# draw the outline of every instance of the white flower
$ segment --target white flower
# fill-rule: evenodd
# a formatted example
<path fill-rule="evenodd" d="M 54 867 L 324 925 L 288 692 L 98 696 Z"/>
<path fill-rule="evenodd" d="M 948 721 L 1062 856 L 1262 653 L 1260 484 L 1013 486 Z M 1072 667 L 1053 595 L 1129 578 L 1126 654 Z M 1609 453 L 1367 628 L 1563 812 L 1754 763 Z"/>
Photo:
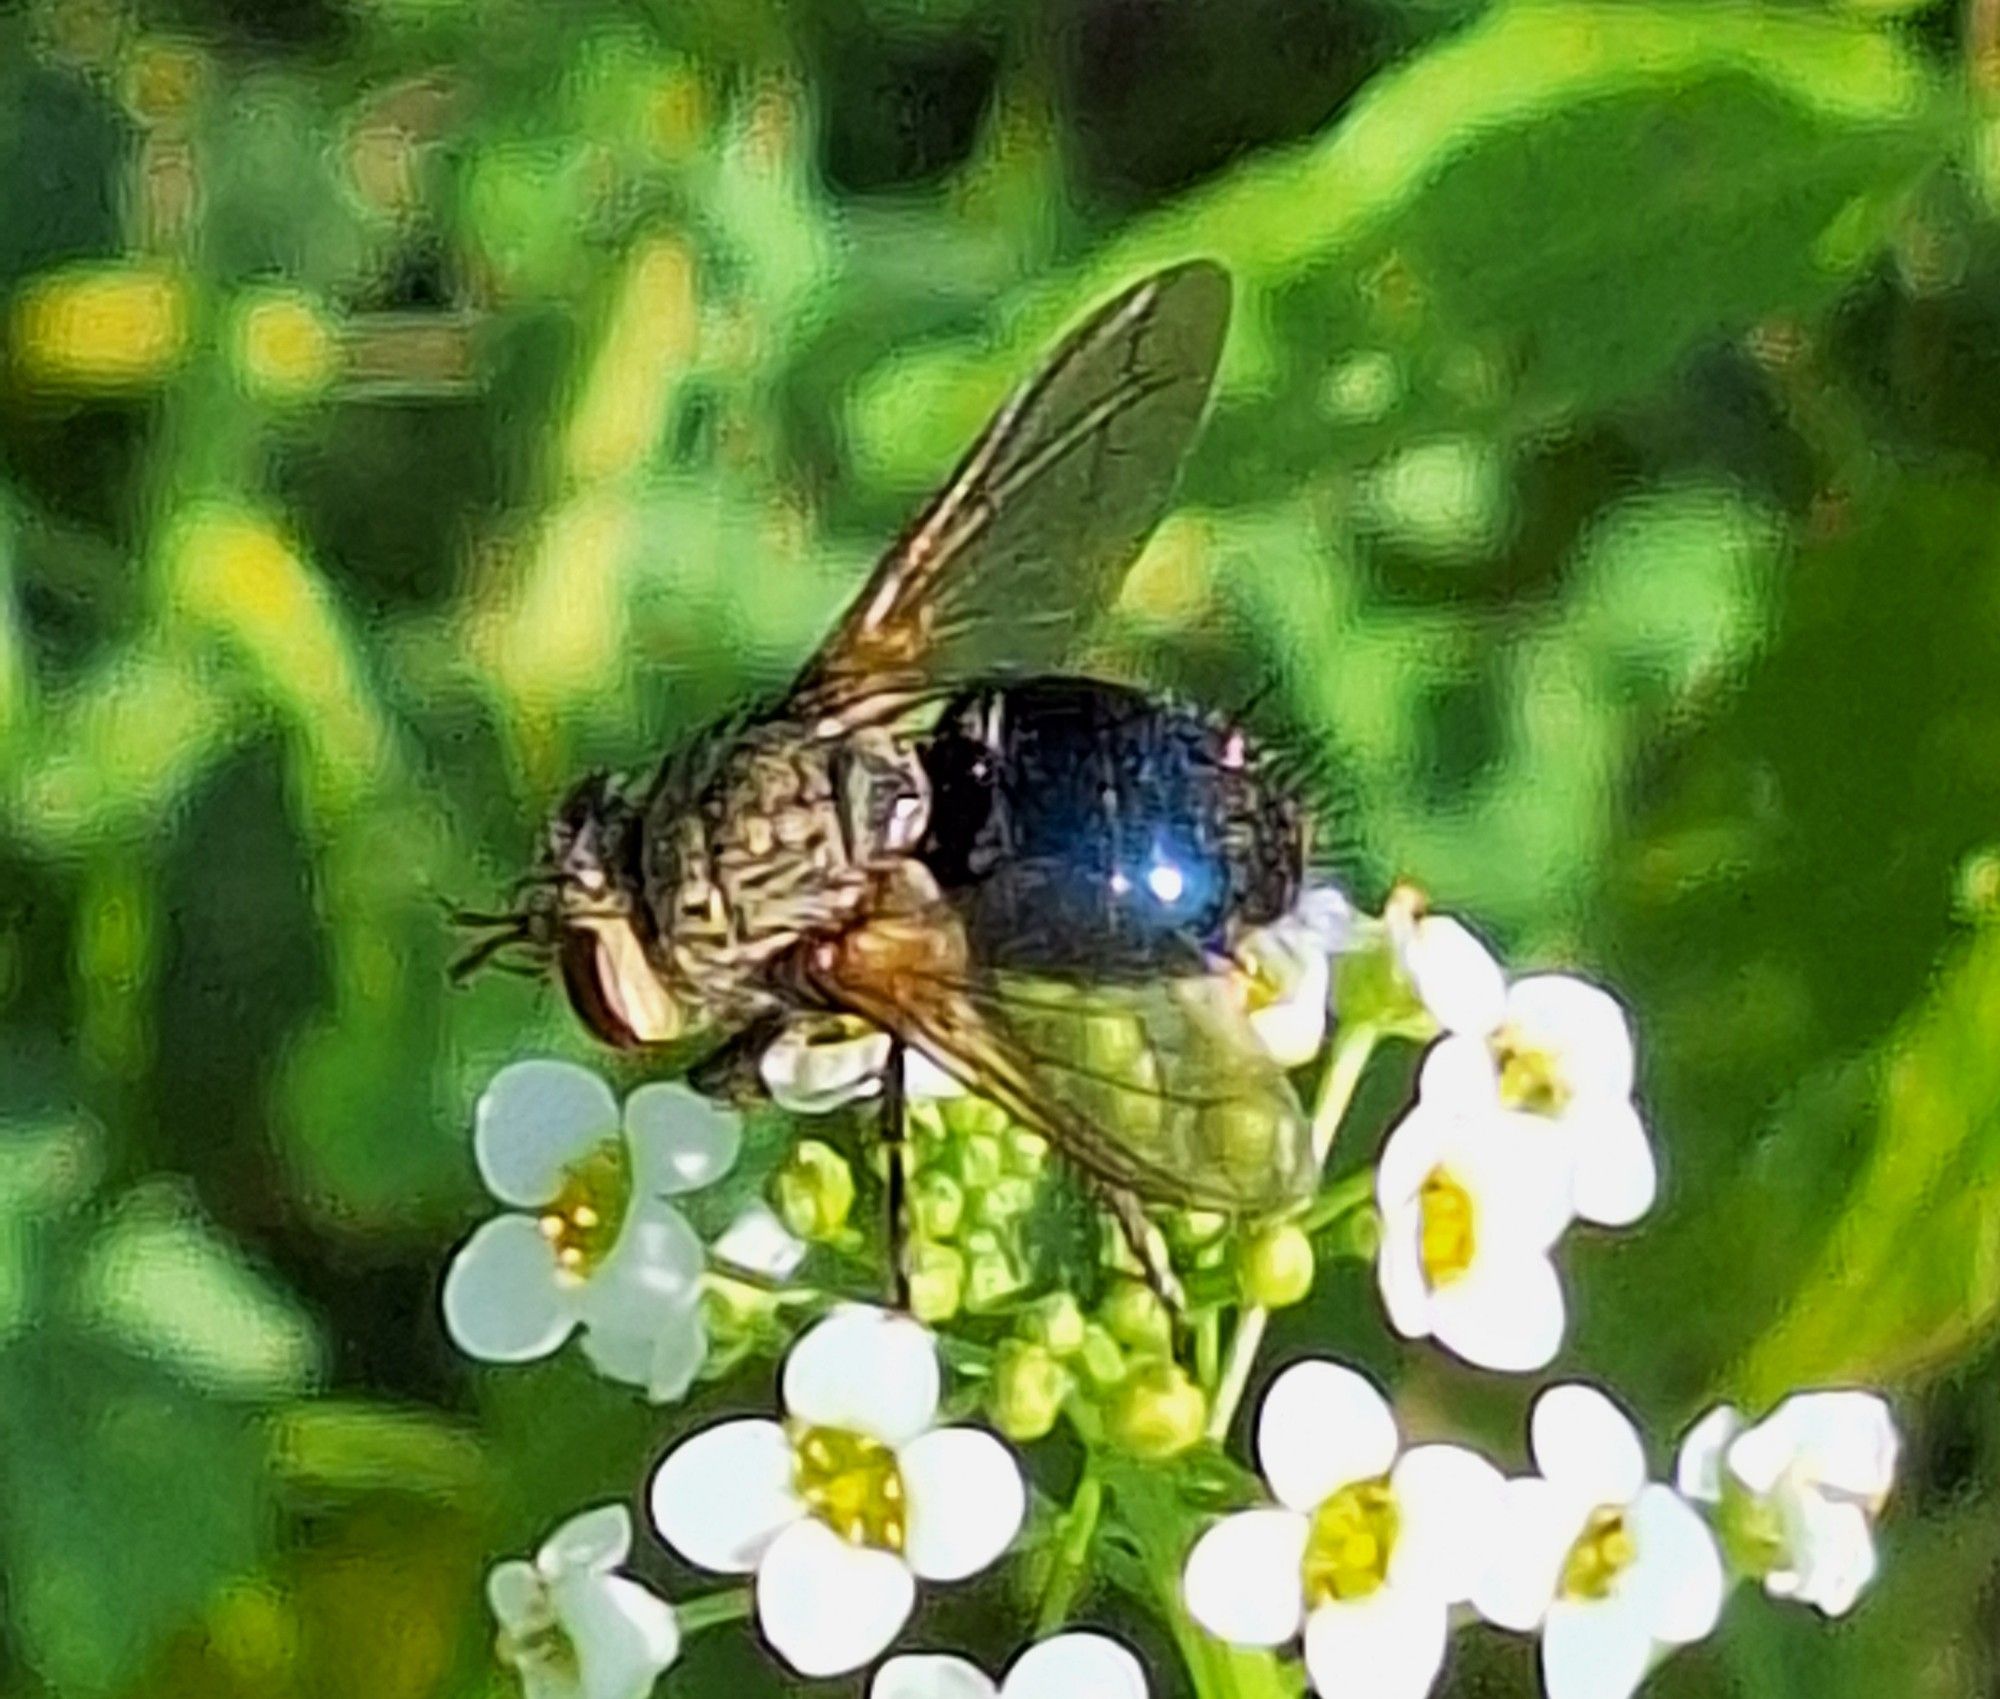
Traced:
<path fill-rule="evenodd" d="M 932 1336 L 914 1321 L 863 1306 L 839 1309 L 801 1338 L 788 1357 L 781 1377 L 785 1420 L 727 1420 L 686 1439 L 664 1459 L 650 1487 L 653 1519 L 664 1539 L 691 1562 L 724 1573 L 754 1573 L 757 1616 L 767 1641 L 799 1674 L 820 1678 L 860 1668 L 885 1650 L 912 1613 L 916 1580 L 956 1581 L 983 1570 L 1000 1556 L 1018 1531 L 1025 1509 L 1025 1485 L 1014 1455 L 991 1433 L 968 1427 L 936 1427 L 941 1374 Z"/>
<path fill-rule="evenodd" d="M 966 1659 L 940 1654 L 899 1655 L 885 1662 L 870 1687 L 870 1699 L 1147 1699 L 1149 1690 L 1143 1666 L 1123 1644 L 1102 1634 L 1082 1631 L 1058 1634 L 1031 1647 L 1017 1657 L 999 1684 Z"/>
<path fill-rule="evenodd" d="M 478 1104 L 473 1149 L 482 1178 L 493 1196 L 523 1212 L 499 1215 L 477 1229 L 451 1262 L 441 1294 L 445 1326 L 461 1350 L 488 1362 L 522 1362 L 548 1355 L 582 1326 L 584 1350 L 599 1371 L 665 1401 L 686 1391 L 707 1349 L 699 1305 L 704 1257 L 701 1242 L 669 1197 L 714 1182 L 733 1165 L 740 1142 L 739 1118 L 676 1084 L 648 1084 L 630 1095 L 622 1114 L 609 1087 L 589 1070 L 556 1060 L 511 1064 L 495 1077 Z"/>
<path fill-rule="evenodd" d="M 1289 917 L 1244 934 L 1234 952 L 1248 1024 L 1274 1060 L 1287 1069 L 1302 1066 L 1319 1054 L 1327 1030 L 1331 991 L 1331 959 L 1318 934 L 1305 920 Z"/>
<path fill-rule="evenodd" d="M 1585 1384 L 1551 1386 L 1535 1401 L 1530 1420 L 1531 1452 L 1540 1475 L 1508 1480 L 1501 1498 L 1503 1535 L 1471 1600 L 1483 1618 L 1521 1633 L 1540 1627 L 1543 1680 L 1548 1699 L 1629 1699 L 1660 1650 L 1704 1638 L 1718 1620 L 1725 1577 L 1714 1539 L 1698 1513 L 1671 1487 L 1649 1482 L 1639 1435 L 1606 1395 Z"/>
<path fill-rule="evenodd" d="M 1502 1372 L 1528 1372 L 1546 1365 L 1559 1349 L 1565 1328 L 1565 1297 L 1549 1253 L 1570 1219 L 1568 1169 L 1543 1128 L 1520 1115 L 1419 1101 L 1386 1140 L 1375 1180 L 1382 1223 L 1377 1277 L 1391 1324 L 1406 1338 L 1431 1337 L 1470 1363 Z"/>
<path fill-rule="evenodd" d="M 1624 1009 L 1608 992 L 1571 976 L 1541 973 L 1507 984 L 1497 961 L 1465 927 L 1448 917 L 1427 915 L 1407 924 L 1398 947 L 1404 970 L 1444 1034 L 1424 1060 L 1419 1095 L 1429 1101 L 1504 1108 L 1548 1124 L 1561 1142 L 1571 1167 L 1574 1214 L 1609 1227 L 1629 1225 L 1650 1209 L 1657 1192 L 1657 1173 L 1650 1144 L 1632 1098 L 1636 1062 Z"/>
<path fill-rule="evenodd" d="M 822 1114 L 854 1101 L 879 1096 L 892 1047 L 890 1035 L 857 1016 L 802 1017 L 790 1022 L 759 1056 L 759 1074 L 767 1091 L 779 1106 L 799 1114 Z M 963 1096 L 965 1087 L 918 1050 L 906 1047 L 904 1054 L 905 1094 L 913 1101 Z"/>
<path fill-rule="evenodd" d="M 710 1249 L 717 1262 L 775 1281 L 788 1280 L 809 1252 L 809 1245 L 792 1233 L 768 1204 L 759 1199 L 745 1206 L 714 1241 Z"/>
<path fill-rule="evenodd" d="M 1395 1420 L 1386 1401 L 1366 1377 L 1332 1361 L 1310 1358 L 1288 1368 L 1274 1382 L 1259 1414 L 1257 1445 L 1260 1467 L 1278 1503 L 1229 1515 L 1202 1535 L 1188 1558 L 1182 1586 L 1189 1613 L 1209 1632 L 1241 1646 L 1279 1646 L 1303 1633 L 1306 1668 L 1318 1693 L 1415 1698 L 1428 1692 L 1442 1663 L 1450 1605 L 1469 1598 L 1496 1530 L 1501 1477 L 1491 1464 L 1466 1449 L 1432 1444 L 1401 1452 Z"/>
<path fill-rule="evenodd" d="M 621 1505 L 606 1505 L 580 1514 L 563 1524 L 540 1549 L 533 1563 L 514 1558 L 495 1567 L 488 1577 L 488 1598 L 500 1628 L 499 1655 L 516 1669 L 529 1699 L 643 1699 L 678 1655 L 680 1636 L 672 1608 L 639 1583 L 616 1572 L 629 1555 L 632 1529 L 629 1514 Z"/>
<path fill-rule="evenodd" d="M 1847 1613 L 1872 1578 L 1878 1565 L 1871 1528 L 1893 1484 L 1900 1441 L 1891 1412 L 1879 1395 L 1858 1391 L 1825 1391 L 1793 1395 L 1762 1422 L 1746 1429 L 1741 1413 L 1726 1404 L 1715 1408 L 1691 1429 L 1682 1446 L 1677 1477 L 1683 1494 L 1720 1506 L 1724 1540 L 1739 1565 L 1760 1577 L 1772 1597 L 1799 1599 L 1831 1617 Z"/>

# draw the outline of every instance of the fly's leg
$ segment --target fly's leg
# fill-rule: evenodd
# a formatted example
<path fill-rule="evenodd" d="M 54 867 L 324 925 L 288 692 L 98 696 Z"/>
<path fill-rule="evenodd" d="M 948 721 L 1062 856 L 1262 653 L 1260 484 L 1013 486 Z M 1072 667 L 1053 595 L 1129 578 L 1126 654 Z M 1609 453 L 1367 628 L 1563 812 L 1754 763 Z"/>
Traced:
<path fill-rule="evenodd" d="M 883 1081 L 881 1134 L 886 1156 L 886 1192 L 889 1300 L 894 1309 L 908 1311 L 910 1299 L 908 1240 L 909 1219 L 906 1176 L 906 1133 L 905 1052 L 901 1041 L 892 1040 Z"/>
<path fill-rule="evenodd" d="M 1102 1203 L 1113 1218 L 1127 1246 L 1139 1264 L 1146 1283 L 1177 1320 L 1185 1314 L 1186 1294 L 1172 1269 L 1164 1236 L 1145 1214 L 1139 1195 L 1124 1187 L 1101 1183 L 1097 1188 Z"/>

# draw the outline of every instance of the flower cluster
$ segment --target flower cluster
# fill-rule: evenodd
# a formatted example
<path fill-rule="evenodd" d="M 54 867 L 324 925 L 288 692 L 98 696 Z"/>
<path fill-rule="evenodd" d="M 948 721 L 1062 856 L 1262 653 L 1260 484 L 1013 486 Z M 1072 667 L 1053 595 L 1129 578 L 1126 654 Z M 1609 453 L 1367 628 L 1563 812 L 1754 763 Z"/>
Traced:
<path fill-rule="evenodd" d="M 634 1523 L 616 1504 L 566 1520 L 529 1560 L 502 1562 L 488 1583 L 501 1653 L 533 1699 L 641 1699 L 676 1661 L 683 1635 L 746 1616 L 785 1668 L 808 1681 L 864 1673 L 869 1699 L 1147 1699 L 1148 1673 L 1130 1646 L 1075 1621 L 1092 1586 L 1129 1586 L 1178 1631 L 1300 1663 L 1311 1690 L 1363 1699 L 1420 1699 L 1435 1686 L 1457 1627 L 1476 1621 L 1536 1639 L 1548 1699 L 1628 1699 L 1659 1660 L 1710 1633 L 1736 1581 L 1835 1616 L 1853 1609 L 1876 1569 L 1875 1525 L 1892 1487 L 1900 1438 L 1886 1402 L 1858 1389 L 1797 1393 L 1760 1417 L 1720 1404 L 1689 1426 L 1667 1478 L 1655 1478 L 1639 1429 L 1608 1392 L 1573 1377 L 1539 1389 L 1527 1411 L 1528 1472 L 1510 1476 L 1475 1447 L 1438 1438 L 1434 1411 L 1411 1438 L 1385 1390 L 1354 1366 L 1306 1355 L 1271 1378 L 1253 1424 L 1258 1486 L 1225 1452 L 1272 1310 L 1303 1301 L 1329 1262 L 1370 1260 L 1392 1332 L 1494 1372 L 1531 1375 L 1555 1360 L 1568 1326 L 1558 1247 L 1573 1227 L 1628 1228 L 1653 1206 L 1660 1176 L 1635 1099 L 1635 1049 L 1624 1009 L 1604 989 L 1561 973 L 1511 978 L 1467 928 L 1400 895 L 1376 921 L 1317 891 L 1280 922 L 1244 936 L 1206 984 L 1261 1072 L 1318 1070 L 1311 1145 L 1324 1158 L 1377 1040 L 1402 1035 L 1425 1043 L 1413 1099 L 1387 1130 L 1373 1165 L 1325 1183 L 1309 1203 L 1258 1220 L 1158 1209 L 1149 1225 L 1182 1290 L 1154 1279 L 1117 1230 L 1065 1184 L 1050 1144 L 914 1051 L 903 1053 L 906 1135 L 893 1176 L 881 1148 L 857 1144 L 896 1050 L 882 1034 L 846 1017 L 800 1019 L 761 1054 L 761 1090 L 814 1128 L 738 1173 L 742 1119 L 676 1085 L 643 1085 L 622 1102 L 588 1070 L 548 1060 L 503 1069 L 479 1101 L 472 1148 L 481 1179 L 507 1211 L 477 1228 L 451 1262 L 441 1297 L 448 1332 L 473 1357 L 515 1363 L 551 1354 L 574 1334 L 599 1373 L 665 1403 L 748 1356 L 783 1353 L 773 1411 L 713 1419 L 664 1448 L 645 1493 L 652 1532 L 723 1590 L 669 1604 L 628 1573 Z M 929 1589 L 970 1580 L 1018 1550 L 1038 1626 L 1003 1671 L 902 1639 Z M 889 1282 L 886 1199 L 899 1196 L 908 1314 L 870 1302 Z M 1033 1448 L 1061 1426 L 1071 1442 L 1043 1468 Z"/>

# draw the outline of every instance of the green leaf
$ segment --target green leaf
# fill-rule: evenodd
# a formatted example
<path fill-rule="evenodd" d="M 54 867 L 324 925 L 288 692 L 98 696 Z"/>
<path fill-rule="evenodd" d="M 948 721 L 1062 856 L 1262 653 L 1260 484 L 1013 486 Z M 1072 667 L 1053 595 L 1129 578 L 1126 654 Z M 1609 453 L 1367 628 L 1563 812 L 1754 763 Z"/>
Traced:
<path fill-rule="evenodd" d="M 881 479 L 914 485 L 935 474 L 938 441 L 961 441 L 1022 370 L 1024 354 L 1135 274 L 1199 251 L 1229 263 L 1245 296 L 1220 379 L 1221 396 L 1261 402 L 1260 464 L 1296 464 L 1269 451 L 1271 392 L 1295 389 L 1309 424 L 1358 457 L 1417 424 L 1496 413 L 1528 424 L 1557 412 L 1602 405 L 1656 383 L 1689 349 L 1825 300 L 1876 251 L 1891 202 L 1942 149 L 1948 132 L 1919 63 L 1883 33 L 1803 11 L 1518 0 L 1375 82 L 1330 134 L 1233 172 L 1110 244 L 1088 268 L 1017 303 L 1004 356 L 952 344 L 905 352 L 873 373 L 854 406 L 857 460 Z M 1385 355 L 1358 433 L 1344 383 L 1321 395 L 1329 373 L 1348 371 L 1357 349 Z"/>
<path fill-rule="evenodd" d="M 317 1376 L 321 1351 L 307 1314 L 200 1215 L 191 1197 L 176 1187 L 154 1184 L 129 1193 L 86 1251 L 73 1294 L 82 1315 L 139 1356 L 153 1358 L 208 1391 L 264 1398 L 302 1390 Z"/>
<path fill-rule="evenodd" d="M 29 1662 L 54 1689 L 78 1695 L 100 1694 L 130 1679 L 169 1633 L 191 1621 L 222 1581 L 250 1570 L 258 1557 L 263 1509 L 259 1444 L 248 1414 L 190 1393 L 161 1370 L 80 1340 L 42 1334 L 18 1341 L 0 1359 L 0 1429 L 8 1438 L 0 1459 L 0 1550 L 8 1577 L 10 1633 Z"/>

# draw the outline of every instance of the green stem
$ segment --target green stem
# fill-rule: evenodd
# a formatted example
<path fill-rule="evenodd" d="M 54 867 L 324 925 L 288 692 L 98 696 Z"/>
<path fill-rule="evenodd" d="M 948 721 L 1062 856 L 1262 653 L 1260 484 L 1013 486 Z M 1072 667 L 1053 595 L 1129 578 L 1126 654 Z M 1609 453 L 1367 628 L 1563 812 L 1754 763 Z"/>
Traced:
<path fill-rule="evenodd" d="M 1311 1136 L 1316 1166 L 1323 1168 L 1339 1126 L 1380 1035 L 1374 1023 L 1363 1022 L 1342 1033 L 1336 1042 L 1312 1117 Z M 1218 1442 L 1225 1438 L 1244 1393 L 1270 1316 L 1265 1307 L 1248 1306 L 1239 1319 L 1211 1406 L 1207 1437 Z M 1337 1188 L 1343 1214 L 1365 1196 L 1368 1179 L 1365 1171 Z"/>
<path fill-rule="evenodd" d="M 1104 1489 L 1094 1455 L 1088 1459 L 1066 1514 L 1042 1596 L 1035 1628 L 1036 1638 L 1044 1638 L 1066 1622 L 1082 1582 L 1103 1502 Z"/>
<path fill-rule="evenodd" d="M 710 1627 L 728 1624 L 748 1617 L 752 1608 L 752 1594 L 748 1586 L 723 1590 L 676 1603 L 673 1607 L 678 1626 L 684 1635 L 690 1635 Z"/>

